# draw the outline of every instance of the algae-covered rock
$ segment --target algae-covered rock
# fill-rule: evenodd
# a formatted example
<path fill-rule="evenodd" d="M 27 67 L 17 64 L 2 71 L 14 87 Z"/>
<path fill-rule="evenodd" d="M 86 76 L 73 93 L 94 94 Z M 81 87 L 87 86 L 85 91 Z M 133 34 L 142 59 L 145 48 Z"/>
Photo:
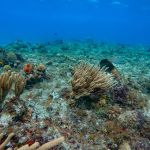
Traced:
<path fill-rule="evenodd" d="M 149 150 L 150 148 L 150 140 L 146 138 L 138 137 L 137 138 L 132 140 L 131 143 L 131 149 L 134 150 Z"/>
<path fill-rule="evenodd" d="M 119 115 L 117 119 L 118 121 L 123 127 L 137 129 L 142 128 L 143 123 L 145 122 L 145 118 L 143 113 L 139 111 L 131 110 L 127 110 L 129 111 L 126 111 Z"/>
<path fill-rule="evenodd" d="M 0 66 L 9 65 L 12 67 L 17 67 L 21 62 L 25 62 L 24 61 L 23 57 L 19 54 L 16 53 L 12 51 L 8 51 L 8 53 L 4 48 L 0 48 Z"/>
<path fill-rule="evenodd" d="M 43 64 L 39 64 L 37 67 L 37 71 L 40 72 L 45 73 L 46 69 L 45 65 Z"/>
<path fill-rule="evenodd" d="M 120 104 L 127 104 L 128 102 L 128 92 L 129 90 L 127 86 L 126 85 L 116 84 L 118 85 L 114 86 L 112 90 L 111 89 L 112 97 L 113 102 Z"/>
<path fill-rule="evenodd" d="M 49 78 L 46 73 L 46 68 L 44 64 L 35 65 L 28 63 L 29 64 L 25 64 L 23 69 L 25 74 L 26 82 L 26 88 L 34 87 L 33 86 L 33 85 L 44 80 L 44 79 L 48 79 Z"/>
<path fill-rule="evenodd" d="M 24 118 L 27 114 L 28 113 L 28 109 L 25 104 L 25 102 L 15 97 L 12 98 L 8 101 L 7 101 L 3 107 L 2 111 L 0 113 L 3 114 L 7 114 L 7 116 L 9 116 L 10 119 L 11 117 L 10 121 L 17 121 L 15 122 L 20 121 L 22 121 L 26 118 Z"/>
<path fill-rule="evenodd" d="M 11 70 L 11 66 L 9 65 L 5 65 L 3 68 L 4 71 L 8 71 Z"/>
<path fill-rule="evenodd" d="M 131 148 L 128 142 L 124 141 L 126 142 L 124 142 L 119 146 L 119 150 L 131 150 Z"/>
<path fill-rule="evenodd" d="M 13 52 L 10 52 L 6 53 L 6 58 L 8 62 L 10 62 L 14 63 L 17 59 L 17 57 L 15 53 Z"/>

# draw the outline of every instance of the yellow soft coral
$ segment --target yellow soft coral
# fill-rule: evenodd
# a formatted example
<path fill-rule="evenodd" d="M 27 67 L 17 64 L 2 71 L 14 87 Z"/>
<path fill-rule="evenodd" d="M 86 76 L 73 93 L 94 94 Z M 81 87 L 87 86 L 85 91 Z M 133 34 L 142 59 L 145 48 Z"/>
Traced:
<path fill-rule="evenodd" d="M 64 141 L 64 137 L 62 136 L 60 137 L 55 139 L 40 146 L 39 142 L 36 142 L 30 146 L 27 144 L 19 148 L 15 148 L 14 150 L 48 150 L 52 148 L 53 147 L 58 145 Z M 0 150 L 4 150 L 5 147 L 10 141 L 14 135 L 14 133 L 10 133 L 6 139 L 0 146 Z M 4 136 L 2 132 L 0 135 L 0 143 L 1 141 L 1 140 L 3 137 Z M 12 150 L 12 148 L 8 148 L 7 150 Z"/>
<path fill-rule="evenodd" d="M 11 139 L 14 135 L 14 133 L 10 133 L 3 143 L 0 145 L 0 150 L 3 150 L 8 143 L 9 143 Z M 2 132 L 0 135 L 0 142 L 3 137 L 4 136 Z"/>
<path fill-rule="evenodd" d="M 1 105 L 4 101 L 6 97 L 12 86 L 12 84 L 14 84 L 15 90 L 15 96 L 18 97 L 22 94 L 25 84 L 25 81 L 23 77 L 20 76 L 22 75 L 12 72 L 8 71 L 0 75 L 0 107 Z"/>
<path fill-rule="evenodd" d="M 88 95 L 94 92 L 108 91 L 106 90 L 108 90 L 116 84 L 116 82 L 111 74 L 106 73 L 104 68 L 101 69 L 97 67 L 93 66 L 90 65 L 85 63 L 82 63 L 75 67 L 73 76 L 71 81 L 72 87 L 72 95 L 77 97 L 84 96 Z"/>

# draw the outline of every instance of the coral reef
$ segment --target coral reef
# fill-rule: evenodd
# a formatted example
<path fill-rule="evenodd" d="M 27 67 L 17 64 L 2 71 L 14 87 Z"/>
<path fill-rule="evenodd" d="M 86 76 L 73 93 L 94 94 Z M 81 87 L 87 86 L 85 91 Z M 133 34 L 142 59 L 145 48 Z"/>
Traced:
<path fill-rule="evenodd" d="M 143 46 L 136 46 L 99 42 L 89 39 L 85 41 L 67 41 L 63 40 L 49 41 L 45 43 L 31 43 L 23 41 L 17 41 L 3 46 L 0 50 L 0 64 L 1 68 L 0 73 L 0 133 L 5 133 L 0 135 L 0 146 L 4 149 L 29 149 L 46 144 L 49 150 L 51 142 L 55 144 L 60 137 L 61 144 L 50 149 L 73 150 L 81 149 L 94 150 L 127 150 L 148 150 L 150 146 L 150 108 L 149 79 L 150 75 L 149 71 L 150 61 L 148 48 Z M 100 64 L 98 66 L 90 64 Z"/>

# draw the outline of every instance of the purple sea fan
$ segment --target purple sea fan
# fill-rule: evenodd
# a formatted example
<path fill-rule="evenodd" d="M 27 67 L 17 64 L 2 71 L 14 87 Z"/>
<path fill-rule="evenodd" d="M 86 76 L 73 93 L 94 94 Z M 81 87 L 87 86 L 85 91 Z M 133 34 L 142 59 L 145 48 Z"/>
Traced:
<path fill-rule="evenodd" d="M 113 101 L 121 104 L 125 104 L 127 101 L 128 91 L 129 91 L 126 85 L 116 85 L 112 90 L 112 97 Z"/>

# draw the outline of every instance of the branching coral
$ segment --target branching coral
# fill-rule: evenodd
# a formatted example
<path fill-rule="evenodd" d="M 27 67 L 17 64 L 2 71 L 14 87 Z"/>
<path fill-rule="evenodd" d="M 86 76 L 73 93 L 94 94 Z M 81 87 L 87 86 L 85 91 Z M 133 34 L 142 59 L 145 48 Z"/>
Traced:
<path fill-rule="evenodd" d="M 16 74 L 14 75 L 15 89 L 15 96 L 18 97 L 21 95 L 25 86 L 25 79 L 24 78 L 19 75 L 21 74 Z"/>
<path fill-rule="evenodd" d="M 55 139 L 40 146 L 41 145 L 37 142 L 36 142 L 30 146 L 29 145 L 25 145 L 18 149 L 15 150 L 48 150 L 52 148 L 53 148 L 53 147 L 58 145 L 64 141 L 64 137 L 60 137 L 56 139 Z"/>
<path fill-rule="evenodd" d="M 64 141 L 64 137 L 63 136 L 59 138 L 58 138 L 46 143 L 47 144 L 44 144 L 40 147 L 36 150 L 48 150 L 53 147 L 56 146 Z"/>
<path fill-rule="evenodd" d="M 11 139 L 14 135 L 14 133 L 10 133 L 6 139 L 0 146 L 0 150 L 3 150 L 8 143 L 9 143 Z M 3 137 L 4 136 L 2 132 L 0 135 L 0 143 L 1 141 L 1 140 Z"/>
<path fill-rule="evenodd" d="M 86 96 L 92 93 L 106 91 L 113 87 L 116 83 L 116 81 L 114 80 L 112 75 L 105 72 L 105 68 L 98 69 L 100 68 L 93 66 L 92 66 L 88 64 L 84 63 L 82 63 L 75 67 L 74 72 L 71 83 L 72 85 L 72 92 L 73 96 L 77 96 L 78 97 L 82 96 Z"/>
<path fill-rule="evenodd" d="M 48 150 L 53 147 L 58 145 L 64 141 L 64 137 L 63 136 L 58 138 L 57 138 L 40 146 L 39 142 L 36 142 L 30 146 L 27 144 L 19 148 L 15 148 L 15 150 Z M 4 142 L 1 143 L 3 144 L 0 144 L 0 150 L 3 150 L 10 141 L 14 135 L 14 133 L 10 133 L 6 139 L 5 138 Z M 4 136 L 4 135 L 2 132 L 0 135 L 0 143 L 1 141 Z M 8 148 L 7 150 L 12 150 L 12 148 Z"/>
<path fill-rule="evenodd" d="M 11 88 L 13 81 L 13 74 L 12 76 L 10 72 L 7 72 L 1 75 L 0 76 L 0 104 L 4 102 L 2 101 L 4 101 L 6 96 L 7 96 L 8 93 Z"/>
<path fill-rule="evenodd" d="M 25 81 L 19 74 L 13 73 L 9 71 L 7 72 L 6 72 L 0 75 L 0 103 L 1 105 L 4 101 L 7 95 L 11 88 L 13 83 L 14 83 L 15 89 L 15 96 L 17 97 L 21 96 L 19 95 L 23 92 L 24 84 L 25 86 Z"/>

